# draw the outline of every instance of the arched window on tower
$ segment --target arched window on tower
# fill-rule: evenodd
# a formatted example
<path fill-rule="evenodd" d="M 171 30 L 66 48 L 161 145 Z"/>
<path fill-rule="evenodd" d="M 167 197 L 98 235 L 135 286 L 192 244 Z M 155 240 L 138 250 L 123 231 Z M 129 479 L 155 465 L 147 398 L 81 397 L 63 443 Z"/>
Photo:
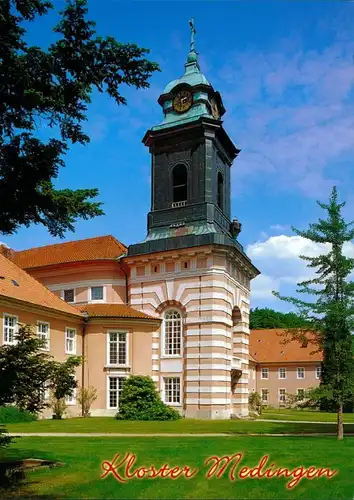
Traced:
<path fill-rule="evenodd" d="M 164 356 L 180 356 L 182 351 L 182 335 L 183 331 L 182 322 L 182 317 L 181 313 L 177 310 L 167 310 L 164 315 L 163 328 Z"/>
<path fill-rule="evenodd" d="M 185 205 L 187 200 L 187 169 L 185 165 L 181 164 L 175 166 L 172 172 L 173 194 L 173 201 L 172 206 L 176 207 Z"/>
<path fill-rule="evenodd" d="M 218 207 L 222 210 L 224 209 L 224 183 L 222 174 L 219 171 L 217 178 L 217 203 Z"/>

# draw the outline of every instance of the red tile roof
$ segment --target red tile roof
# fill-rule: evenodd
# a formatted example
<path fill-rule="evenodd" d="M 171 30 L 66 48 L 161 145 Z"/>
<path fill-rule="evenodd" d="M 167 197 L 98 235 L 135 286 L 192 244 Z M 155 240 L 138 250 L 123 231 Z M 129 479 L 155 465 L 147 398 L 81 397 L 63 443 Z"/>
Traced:
<path fill-rule="evenodd" d="M 142 312 L 138 311 L 131 307 L 127 305 L 123 304 L 111 304 L 101 303 L 99 304 L 86 304 L 74 306 L 82 313 L 87 312 L 90 317 L 107 317 L 114 318 L 114 317 L 125 318 L 140 319 L 159 320 L 151 316 Z"/>
<path fill-rule="evenodd" d="M 54 294 L 10 260 L 0 253 L 0 297 L 12 298 L 17 300 L 71 314 L 80 317 L 82 316 L 77 309 L 65 302 Z"/>
<path fill-rule="evenodd" d="M 319 347 L 313 343 L 308 342 L 307 346 L 303 347 L 300 341 L 293 340 L 285 344 L 281 343 L 290 338 L 283 335 L 288 330 L 280 329 L 264 329 L 260 330 L 251 330 L 249 342 L 249 351 L 250 357 L 254 357 L 258 363 L 300 362 L 317 362 L 322 360 L 322 355 L 320 352 L 314 353 Z M 311 340 L 311 334 L 306 336 Z"/>
<path fill-rule="evenodd" d="M 61 243 L 14 252 L 12 257 L 14 262 L 23 269 L 27 269 L 66 263 L 87 261 L 100 260 L 114 260 L 126 253 L 127 249 L 124 245 L 111 235 L 98 237 Z"/>

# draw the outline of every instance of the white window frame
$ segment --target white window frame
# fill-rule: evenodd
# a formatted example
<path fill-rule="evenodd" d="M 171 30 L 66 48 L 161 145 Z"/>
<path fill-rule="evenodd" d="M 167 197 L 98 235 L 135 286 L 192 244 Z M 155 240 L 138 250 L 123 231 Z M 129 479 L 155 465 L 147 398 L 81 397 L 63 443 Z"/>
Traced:
<path fill-rule="evenodd" d="M 262 404 L 265 403 L 263 404 L 269 403 L 269 398 L 270 392 L 268 388 L 262 388 L 260 389 L 261 393 L 261 400 Z M 263 400 L 263 391 L 267 391 L 267 401 Z"/>
<path fill-rule="evenodd" d="M 106 335 L 107 335 L 106 340 L 106 366 L 111 367 L 128 367 L 129 365 L 129 332 L 126 330 L 113 330 L 109 329 L 111 330 L 107 330 Z M 112 333 L 121 334 L 125 334 L 126 338 L 126 362 L 123 364 L 111 364 L 110 361 L 110 334 Z M 119 358 L 119 356 L 116 357 Z"/>
<path fill-rule="evenodd" d="M 322 367 L 320 366 L 316 366 L 315 369 L 315 377 L 318 381 L 321 377 L 322 371 Z M 318 369 L 320 373 L 318 376 Z"/>
<path fill-rule="evenodd" d="M 119 411 L 119 395 L 118 397 L 118 402 L 117 407 L 111 407 L 110 404 L 110 378 L 118 378 L 125 379 L 129 377 L 129 375 L 124 373 L 116 373 L 112 372 L 108 374 L 107 373 L 106 382 L 106 408 L 109 410 L 115 410 Z M 118 393 L 119 394 L 119 390 Z"/>
<path fill-rule="evenodd" d="M 17 341 L 15 337 L 18 333 L 19 327 L 19 317 L 16 315 L 8 313 L 3 313 L 3 344 L 6 345 L 14 345 L 18 342 Z M 16 322 L 15 326 L 13 327 L 14 329 L 13 335 L 14 337 L 13 341 L 11 341 L 5 340 L 5 322 L 6 318 L 15 318 Z"/>
<path fill-rule="evenodd" d="M 74 304 L 76 301 L 76 288 L 72 287 L 68 288 L 66 288 L 61 290 L 61 295 L 62 301 L 63 299 L 66 303 L 64 296 L 64 292 L 68 290 L 73 290 L 74 299 L 73 302 L 66 302 L 69 304 Z"/>
<path fill-rule="evenodd" d="M 270 379 L 269 378 L 269 368 L 261 368 L 261 379 L 266 380 Z M 263 375 L 263 370 L 266 370 L 267 371 L 267 375 L 265 378 Z"/>
<path fill-rule="evenodd" d="M 165 375 L 161 377 L 162 397 L 162 401 L 167 405 L 173 407 L 180 407 L 182 404 L 182 380 L 180 375 L 172 374 L 168 375 Z M 165 388 L 166 384 L 166 379 L 178 379 L 179 381 L 179 386 L 180 390 L 179 397 L 180 402 L 168 402 L 166 399 L 166 392 Z"/>
<path fill-rule="evenodd" d="M 43 402 L 48 403 L 50 399 L 50 390 L 47 384 L 48 383 L 45 383 L 42 390 L 42 394 Z"/>
<path fill-rule="evenodd" d="M 92 303 L 105 303 L 106 301 L 106 286 L 104 285 L 93 285 L 89 287 L 89 302 Z M 101 299 L 93 299 L 92 296 L 92 288 L 102 288 L 103 290 L 103 298 Z"/>
<path fill-rule="evenodd" d="M 183 345 L 184 327 L 183 316 L 181 312 L 178 308 L 170 308 L 165 310 L 163 314 L 162 331 L 162 358 L 181 358 L 183 355 Z M 170 312 L 174 312 L 174 311 L 180 314 L 181 331 L 180 342 L 180 353 L 178 354 L 167 354 L 166 351 L 166 320 L 165 315 Z"/>
<path fill-rule="evenodd" d="M 46 339 L 47 343 L 47 347 L 40 348 L 42 349 L 40 350 L 49 351 L 50 351 L 50 323 L 46 321 L 38 320 L 37 323 L 36 328 L 37 326 L 37 335 L 40 339 L 41 337 L 41 332 L 39 332 L 39 325 L 41 324 L 46 325 L 48 326 L 48 330 Z"/>
<path fill-rule="evenodd" d="M 279 379 L 283 380 L 287 378 L 287 371 L 286 367 L 282 367 L 278 368 L 278 379 Z M 283 377 L 281 377 L 281 373 L 284 373 L 285 376 Z M 283 372 L 280 370 L 284 370 L 284 372 Z"/>
<path fill-rule="evenodd" d="M 304 380 L 305 378 L 305 368 L 303 367 L 297 367 L 297 379 L 300 380 Z M 303 377 L 300 377 L 299 374 L 299 370 L 303 370 Z"/>
<path fill-rule="evenodd" d="M 72 396 L 67 396 L 65 399 L 65 404 L 68 406 L 76 406 L 77 402 L 76 397 L 77 399 L 77 388 L 76 386 L 73 390 L 73 392 Z"/>
<path fill-rule="evenodd" d="M 284 388 L 279 388 L 278 391 L 278 402 L 280 403 L 284 403 L 285 405 L 286 401 L 286 389 Z M 283 402 L 280 398 L 281 394 L 280 391 L 285 391 L 284 394 L 284 400 Z"/>
<path fill-rule="evenodd" d="M 305 397 L 305 389 L 303 388 L 298 388 L 297 391 L 297 398 L 299 395 L 299 391 L 303 391 L 303 398 L 300 400 L 298 401 L 304 401 Z"/>
<path fill-rule="evenodd" d="M 76 343 L 77 333 L 76 328 L 68 327 L 66 327 L 65 330 L 65 354 L 76 354 Z M 67 338 L 68 330 L 73 331 L 74 331 L 74 337 L 73 342 L 74 346 L 72 351 L 68 351 L 67 348 Z"/>

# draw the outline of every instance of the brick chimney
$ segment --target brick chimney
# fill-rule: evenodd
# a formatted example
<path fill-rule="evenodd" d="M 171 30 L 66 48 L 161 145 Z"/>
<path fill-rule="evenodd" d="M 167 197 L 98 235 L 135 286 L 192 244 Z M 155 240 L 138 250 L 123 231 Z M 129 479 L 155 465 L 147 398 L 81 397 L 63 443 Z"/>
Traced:
<path fill-rule="evenodd" d="M 10 260 L 12 260 L 14 256 L 14 250 L 13 250 L 5 244 L 1 243 L 3 244 L 0 244 L 0 254 L 4 256 Z"/>

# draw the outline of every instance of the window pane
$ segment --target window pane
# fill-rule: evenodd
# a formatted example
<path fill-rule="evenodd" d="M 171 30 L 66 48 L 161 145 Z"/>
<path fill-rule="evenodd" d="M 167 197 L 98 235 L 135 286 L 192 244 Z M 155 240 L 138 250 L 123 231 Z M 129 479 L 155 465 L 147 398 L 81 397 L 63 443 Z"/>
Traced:
<path fill-rule="evenodd" d="M 181 355 L 181 347 L 182 325 L 182 317 L 178 311 L 168 311 L 165 315 L 164 321 L 165 345 L 165 355 Z"/>
<path fill-rule="evenodd" d="M 109 356 L 108 363 L 112 365 L 119 364 L 124 366 L 127 362 L 127 333 L 121 333 L 111 332 L 107 335 L 109 335 Z"/>
<path fill-rule="evenodd" d="M 75 333 L 76 333 L 74 329 L 67 329 L 66 332 L 66 351 L 69 353 L 74 353 L 75 351 Z"/>
<path fill-rule="evenodd" d="M 91 300 L 103 300 L 103 286 L 99 286 L 97 287 L 91 287 Z"/>
<path fill-rule="evenodd" d="M 13 316 L 4 316 L 4 341 L 8 343 L 14 343 L 15 341 L 15 336 L 17 332 L 17 317 Z"/>
<path fill-rule="evenodd" d="M 69 290 L 64 290 L 64 300 L 67 302 L 74 302 L 74 290 L 72 289 L 67 289 Z"/>
<path fill-rule="evenodd" d="M 268 389 L 262 389 L 262 402 L 268 402 L 268 393 L 269 393 Z"/>
<path fill-rule="evenodd" d="M 168 403 L 180 403 L 180 378 L 178 377 L 170 377 L 164 379 L 165 395 L 165 401 Z"/>
<path fill-rule="evenodd" d="M 37 326 L 37 334 L 40 339 L 46 342 L 44 349 L 48 349 L 49 347 L 49 324 L 47 323 L 38 323 Z"/>
<path fill-rule="evenodd" d="M 123 388 L 124 380 L 126 380 L 122 377 L 109 377 L 109 388 L 108 386 L 109 395 L 108 402 L 109 408 L 118 408 L 119 402 L 119 397 L 121 392 Z"/>

